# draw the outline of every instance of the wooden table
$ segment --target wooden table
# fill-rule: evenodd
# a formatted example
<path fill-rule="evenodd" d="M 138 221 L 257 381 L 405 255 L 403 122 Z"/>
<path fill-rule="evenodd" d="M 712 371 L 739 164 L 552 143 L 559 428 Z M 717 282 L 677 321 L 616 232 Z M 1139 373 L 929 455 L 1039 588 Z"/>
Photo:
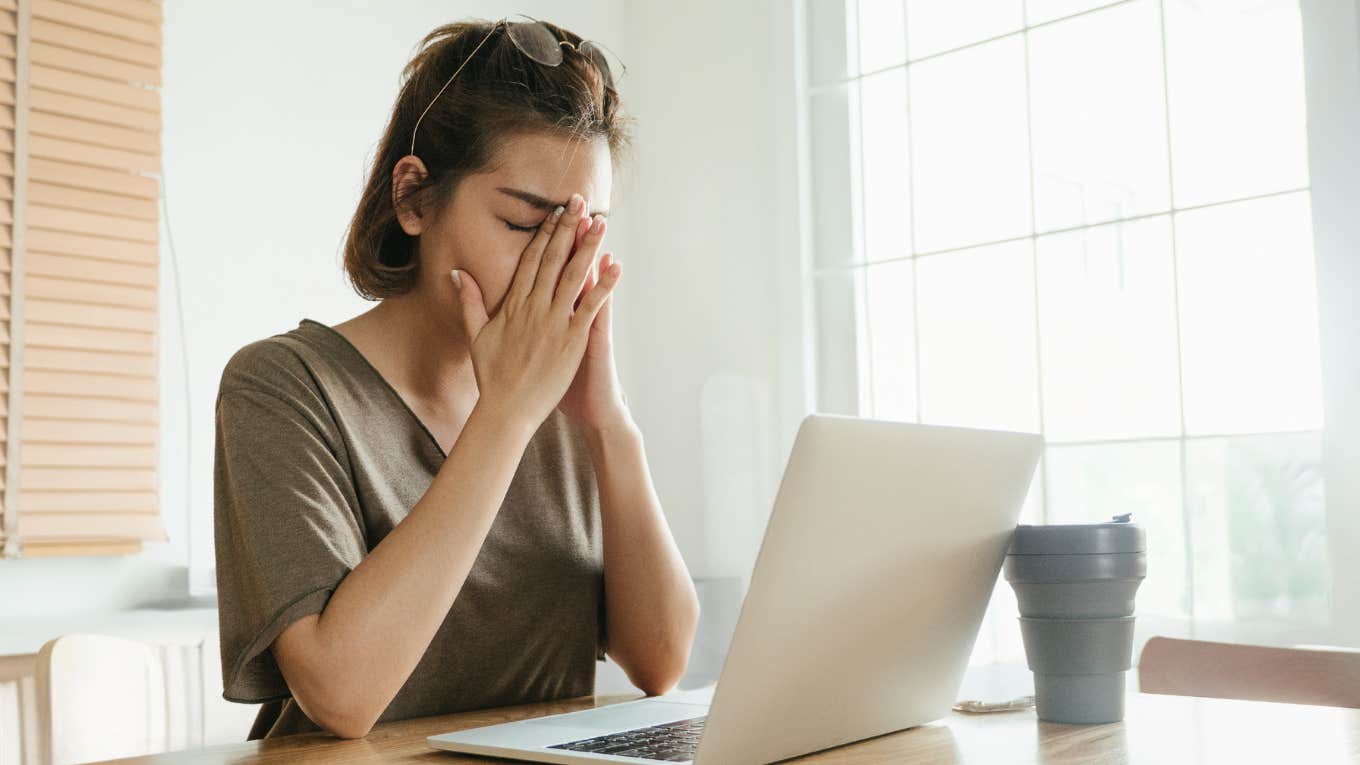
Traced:
<path fill-rule="evenodd" d="M 1246 763 L 1255 762 L 1310 763 L 1360 762 L 1360 710 L 1283 704 L 1130 693 L 1124 722 L 1104 725 L 1067 725 L 1038 722 L 1033 710 L 982 714 L 953 713 L 940 721 L 782 762 L 859 764 L 878 763 Z M 640 694 L 596 696 L 414 719 L 380 725 L 364 739 L 340 740 L 325 734 L 304 734 L 116 761 L 122 763 L 362 763 L 509 763 L 505 760 L 436 751 L 425 742 L 427 736 L 465 728 L 639 699 Z"/>

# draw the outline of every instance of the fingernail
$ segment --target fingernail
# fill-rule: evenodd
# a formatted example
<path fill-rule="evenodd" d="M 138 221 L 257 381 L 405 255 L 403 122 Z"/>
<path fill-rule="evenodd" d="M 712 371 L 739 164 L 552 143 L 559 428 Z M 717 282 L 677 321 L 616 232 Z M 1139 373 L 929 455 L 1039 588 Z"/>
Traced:
<path fill-rule="evenodd" d="M 459 269 L 453 269 L 450 273 L 452 280 L 457 288 L 461 289 L 461 277 Z"/>
<path fill-rule="evenodd" d="M 592 222 L 591 229 L 592 233 L 598 234 L 603 231 L 605 219 L 601 216 L 596 216 Z"/>
<path fill-rule="evenodd" d="M 580 194 L 574 194 L 571 196 L 567 210 L 567 211 L 573 214 L 578 214 L 581 210 L 583 203 L 583 199 Z"/>
<path fill-rule="evenodd" d="M 553 210 L 552 217 L 555 222 L 563 213 L 565 209 L 563 206 L 559 205 Z"/>

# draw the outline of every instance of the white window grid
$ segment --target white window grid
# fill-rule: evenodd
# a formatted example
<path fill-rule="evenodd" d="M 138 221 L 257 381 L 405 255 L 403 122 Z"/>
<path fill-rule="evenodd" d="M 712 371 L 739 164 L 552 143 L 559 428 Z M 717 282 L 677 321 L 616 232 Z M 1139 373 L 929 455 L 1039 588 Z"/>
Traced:
<path fill-rule="evenodd" d="M 1030 32 L 1139 1 L 1119 0 L 1031 24 L 1026 1 L 1021 0 L 1021 24 L 1017 29 L 912 58 L 909 41 L 904 41 L 905 61 L 873 69 L 857 70 L 846 76 L 808 84 L 801 108 L 810 113 L 813 96 L 851 87 L 850 101 L 852 182 L 857 182 L 853 224 L 855 248 L 863 250 L 864 212 L 863 131 L 854 86 L 866 78 L 899 69 L 909 70 L 918 64 L 1018 36 L 1023 42 L 1025 97 L 1026 156 L 1029 182 L 1029 233 L 931 250 L 917 250 L 915 217 L 916 191 L 912 172 L 907 172 L 907 209 L 911 254 L 859 260 L 833 265 L 818 265 L 816 256 L 806 266 L 810 284 L 817 285 L 820 277 L 864 271 L 865 278 L 853 279 L 857 347 L 855 355 L 865 366 L 857 371 L 859 416 L 874 411 L 873 353 L 866 347 L 872 332 L 870 312 L 865 310 L 867 273 L 870 268 L 901 262 L 911 263 L 914 370 L 920 375 L 920 334 L 917 263 L 922 258 L 975 250 L 989 246 L 1029 242 L 1034 296 L 1035 352 L 1041 354 L 1038 248 L 1039 238 L 1166 217 L 1172 222 L 1170 249 L 1176 353 L 1176 381 L 1179 423 L 1179 434 L 1119 438 L 1047 439 L 1048 447 L 1066 448 L 1137 443 L 1177 443 L 1184 543 L 1191 545 L 1189 445 L 1198 441 L 1251 438 L 1257 436 L 1321 435 L 1317 428 L 1218 433 L 1189 433 L 1186 426 L 1182 363 L 1177 238 L 1173 222 L 1181 214 L 1297 194 L 1311 195 L 1311 184 L 1297 185 L 1265 192 L 1186 205 L 1177 205 L 1171 130 L 1172 109 L 1168 74 L 1165 0 L 1158 0 L 1164 128 L 1167 142 L 1167 176 L 1169 205 L 1165 209 L 1041 231 L 1037 222 L 1029 38 Z M 847 61 L 857 61 L 859 25 L 856 13 L 859 0 L 846 0 Z M 1035 475 L 1040 522 L 1049 522 L 1049 471 L 1045 457 Z M 1042 357 L 1036 359 L 1036 389 L 1039 432 L 1045 433 Z M 1195 597 L 1186 597 L 1187 634 L 1195 635 Z M 1194 593 L 1194 566 L 1188 555 L 1185 572 L 1185 592 Z M 906 124 L 913 129 L 910 78 L 906 77 Z M 921 421 L 921 383 L 918 375 L 914 385 L 916 422 Z M 814 288 L 804 296 L 812 301 L 812 316 L 817 317 L 819 292 Z M 907 168 L 915 168 L 912 143 L 906 140 Z M 809 49 L 818 45 L 817 30 L 810 30 Z M 814 354 L 823 352 L 814 342 Z"/>

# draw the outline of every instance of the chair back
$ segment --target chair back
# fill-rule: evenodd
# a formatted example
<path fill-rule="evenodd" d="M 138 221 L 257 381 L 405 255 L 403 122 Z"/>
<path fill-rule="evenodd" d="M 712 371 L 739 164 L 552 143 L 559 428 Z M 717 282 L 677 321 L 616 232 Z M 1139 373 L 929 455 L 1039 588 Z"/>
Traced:
<path fill-rule="evenodd" d="M 71 634 L 48 641 L 39 652 L 36 676 L 40 761 L 49 765 L 61 765 L 164 752 L 166 748 L 166 692 L 162 667 L 152 649 L 143 642 L 105 635 Z"/>

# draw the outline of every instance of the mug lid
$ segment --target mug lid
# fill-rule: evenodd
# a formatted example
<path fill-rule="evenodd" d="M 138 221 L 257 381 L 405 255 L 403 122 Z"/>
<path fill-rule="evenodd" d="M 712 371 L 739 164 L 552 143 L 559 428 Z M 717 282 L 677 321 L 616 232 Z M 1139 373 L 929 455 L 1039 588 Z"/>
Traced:
<path fill-rule="evenodd" d="M 1131 522 L 1131 514 L 1123 514 L 1106 522 L 1081 524 L 1017 525 L 1007 554 L 1014 555 L 1033 555 L 1131 553 L 1146 551 L 1146 532 L 1144 528 Z"/>

